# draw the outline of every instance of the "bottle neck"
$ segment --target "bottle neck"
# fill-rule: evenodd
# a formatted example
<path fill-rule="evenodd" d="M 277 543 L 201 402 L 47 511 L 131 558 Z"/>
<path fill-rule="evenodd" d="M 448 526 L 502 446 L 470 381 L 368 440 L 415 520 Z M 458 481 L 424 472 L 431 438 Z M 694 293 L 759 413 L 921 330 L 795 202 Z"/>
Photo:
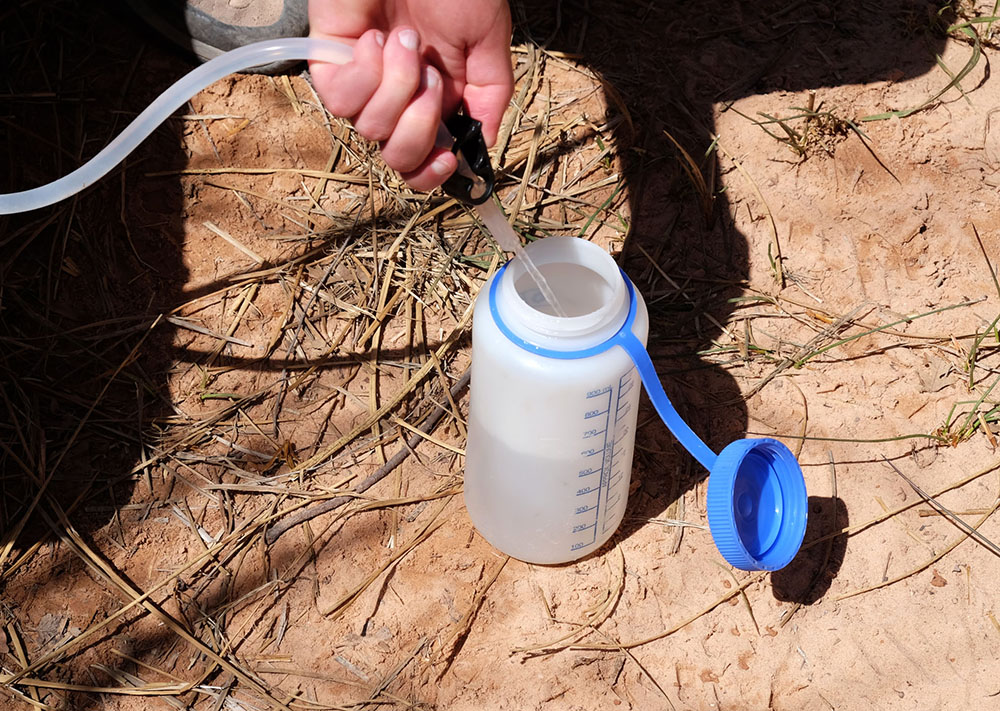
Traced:
<path fill-rule="evenodd" d="M 514 336 L 538 348 L 563 352 L 581 351 L 600 345 L 615 335 L 625 322 L 629 312 L 630 300 L 624 277 L 612 257 L 597 245 L 575 237 L 548 237 L 526 246 L 524 252 L 542 274 L 567 315 L 558 317 L 552 313 L 521 256 L 515 257 L 499 277 L 493 295 L 496 316 Z"/>

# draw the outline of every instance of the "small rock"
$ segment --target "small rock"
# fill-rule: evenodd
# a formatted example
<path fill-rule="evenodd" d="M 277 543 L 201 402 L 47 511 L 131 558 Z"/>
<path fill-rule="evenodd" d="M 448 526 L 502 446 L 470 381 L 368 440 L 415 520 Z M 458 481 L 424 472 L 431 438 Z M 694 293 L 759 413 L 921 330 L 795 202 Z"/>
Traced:
<path fill-rule="evenodd" d="M 715 673 L 708 669 L 704 669 L 700 674 L 700 679 L 704 682 L 712 682 L 716 683 L 719 681 L 719 677 Z"/>

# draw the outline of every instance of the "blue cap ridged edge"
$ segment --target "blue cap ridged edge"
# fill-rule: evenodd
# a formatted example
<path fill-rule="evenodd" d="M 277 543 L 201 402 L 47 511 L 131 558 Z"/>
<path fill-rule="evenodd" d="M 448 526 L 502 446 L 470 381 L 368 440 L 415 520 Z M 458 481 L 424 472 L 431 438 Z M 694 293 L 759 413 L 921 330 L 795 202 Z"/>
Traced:
<path fill-rule="evenodd" d="M 706 503 L 710 530 L 717 549 L 732 566 L 745 570 L 762 570 L 773 571 L 785 567 L 797 554 L 803 540 L 807 522 L 808 498 L 800 466 L 791 451 L 779 441 L 769 438 L 737 440 L 726 447 L 719 455 L 709 477 Z M 734 515 L 733 493 L 737 474 L 744 459 L 754 449 L 774 462 L 782 497 L 782 517 L 777 539 L 760 558 L 754 557 L 747 549 L 738 531 Z"/>

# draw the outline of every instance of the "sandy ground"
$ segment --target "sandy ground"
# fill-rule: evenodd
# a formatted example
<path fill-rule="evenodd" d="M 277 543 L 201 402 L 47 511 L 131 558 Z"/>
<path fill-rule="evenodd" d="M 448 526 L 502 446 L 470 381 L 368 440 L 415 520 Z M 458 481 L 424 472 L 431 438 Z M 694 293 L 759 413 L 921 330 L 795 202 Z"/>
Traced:
<path fill-rule="evenodd" d="M 498 165 L 508 169 L 499 193 L 526 235 L 582 234 L 616 254 L 651 306 L 650 349 L 670 396 L 714 448 L 746 433 L 778 437 L 799 455 L 811 499 L 804 550 L 788 569 L 772 574 L 741 573 L 725 566 L 705 528 L 705 480 L 643 402 L 629 507 L 622 529 L 602 551 L 576 563 L 545 568 L 506 558 L 476 534 L 461 502 L 465 393 L 428 441 L 362 499 L 267 542 L 264 521 L 343 491 L 378 468 L 468 365 L 468 307 L 496 260 L 493 247 L 463 210 L 407 191 L 339 122 L 328 122 L 304 78 L 232 77 L 206 90 L 103 184 L 72 203 L 2 223 L 4 539 L 0 548 L 0 666 L 5 676 L 30 668 L 22 682 L 3 686 L 5 708 L 138 708 L 741 709 L 1000 708 L 998 562 L 987 541 L 1000 538 L 996 441 L 1000 231 L 1000 81 L 986 70 L 997 49 L 987 22 L 941 31 L 993 10 L 985 1 L 942 10 L 927 4 L 710 3 L 694 8 L 595 1 L 515 7 L 518 87 Z M 186 65 L 98 14 L 70 28 L 60 16 L 27 10 L 7 12 L 6 190 L 45 181 L 96 150 Z M 894 467 L 989 540 L 980 543 L 922 499 Z M 702 182 L 692 177 L 668 133 L 691 156 Z M 861 120 L 933 100 L 911 115 Z M 441 365 L 410 381 L 437 354 Z M 958 85 L 936 96 L 969 63 Z"/>

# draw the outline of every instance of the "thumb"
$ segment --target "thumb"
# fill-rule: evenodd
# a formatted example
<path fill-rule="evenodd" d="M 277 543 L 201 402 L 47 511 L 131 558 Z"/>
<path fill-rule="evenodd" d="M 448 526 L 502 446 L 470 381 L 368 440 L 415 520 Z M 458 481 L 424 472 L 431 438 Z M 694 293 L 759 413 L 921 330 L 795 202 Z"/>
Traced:
<path fill-rule="evenodd" d="M 495 143 L 502 119 L 513 92 L 514 84 L 509 39 L 509 34 L 501 32 L 470 48 L 466 62 L 466 83 L 463 93 L 463 99 L 468 115 L 482 123 L 482 129 L 487 145 L 491 146 Z"/>

